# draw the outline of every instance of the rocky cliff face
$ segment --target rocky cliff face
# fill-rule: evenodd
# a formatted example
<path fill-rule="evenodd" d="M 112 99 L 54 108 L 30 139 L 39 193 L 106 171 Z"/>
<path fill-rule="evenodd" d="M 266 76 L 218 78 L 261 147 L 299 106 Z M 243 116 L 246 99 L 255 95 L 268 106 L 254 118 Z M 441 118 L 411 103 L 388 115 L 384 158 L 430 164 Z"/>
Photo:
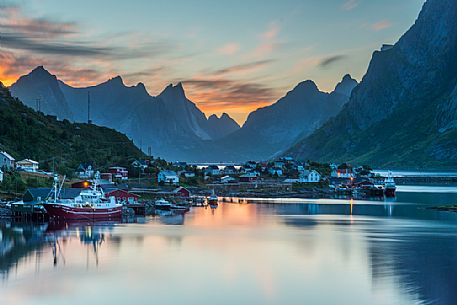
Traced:
<path fill-rule="evenodd" d="M 311 136 L 306 137 L 291 149 L 290 153 L 302 158 L 308 158 L 324 160 L 352 160 L 356 162 L 370 162 L 377 165 L 414 164 L 411 158 L 415 158 L 418 166 L 438 165 L 449 159 L 438 158 L 438 156 L 454 159 L 457 155 L 446 153 L 446 145 L 453 141 L 449 134 L 456 118 L 455 113 L 453 91 L 456 85 L 457 65 L 455 58 L 457 51 L 457 2 L 453 0 L 429 0 L 425 4 L 416 22 L 406 34 L 392 47 L 374 53 L 367 72 L 360 84 L 353 92 L 350 100 L 339 115 Z"/>
<path fill-rule="evenodd" d="M 352 90 L 358 83 L 347 74 L 332 93 L 320 92 L 314 82 L 308 80 L 301 83 L 274 104 L 257 110 L 251 113 L 243 127 L 238 131 L 231 134 L 219 142 L 220 146 L 225 147 L 221 153 L 228 160 L 264 160 L 279 154 L 288 148 L 301 136 L 308 135 L 321 126 L 340 111 L 343 106 L 349 99 Z"/>

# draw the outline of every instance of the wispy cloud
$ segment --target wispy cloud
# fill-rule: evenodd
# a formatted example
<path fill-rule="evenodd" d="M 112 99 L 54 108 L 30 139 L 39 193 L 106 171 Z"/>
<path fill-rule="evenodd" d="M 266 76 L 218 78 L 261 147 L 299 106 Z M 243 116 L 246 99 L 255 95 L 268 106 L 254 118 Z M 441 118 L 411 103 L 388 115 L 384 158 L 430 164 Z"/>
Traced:
<path fill-rule="evenodd" d="M 133 61 L 139 58 L 145 58 L 149 59 L 162 56 L 169 55 L 168 50 L 173 49 L 173 43 L 165 40 L 155 41 L 134 35 L 128 35 L 121 33 L 102 36 L 95 38 L 87 39 L 77 22 L 59 20 L 49 17 L 31 17 L 25 14 L 22 6 L 3 4 L 0 8 L 0 46 L 1 50 L 0 77 L 6 83 L 11 83 L 12 79 L 28 72 L 37 65 L 43 65 L 49 67 L 67 82 L 73 84 L 81 82 L 80 85 L 86 84 L 90 80 L 94 81 L 100 80 L 102 75 L 106 77 L 111 74 L 114 61 L 119 65 L 120 61 Z M 121 35 L 123 39 L 118 40 Z M 128 43 L 130 39 L 133 43 Z"/>
<path fill-rule="evenodd" d="M 237 65 L 232 66 L 228 67 L 212 72 L 213 75 L 219 75 L 244 72 L 242 73 L 244 73 L 253 71 L 266 66 L 275 61 L 272 59 L 266 59 L 268 60 L 263 60 Z"/>
<path fill-rule="evenodd" d="M 359 5 L 359 0 L 346 0 L 342 5 L 342 9 L 348 11 L 350 11 L 358 7 Z"/>
<path fill-rule="evenodd" d="M 388 20 L 384 20 L 375 23 L 371 25 L 371 29 L 375 31 L 381 31 L 385 29 L 390 28 L 392 26 L 392 22 Z"/>
<path fill-rule="evenodd" d="M 281 29 L 280 25 L 276 22 L 271 22 L 268 27 L 266 31 L 260 34 L 260 44 L 255 48 L 254 53 L 255 58 L 263 58 L 271 54 L 279 44 L 277 41 Z"/>
<path fill-rule="evenodd" d="M 335 55 L 324 58 L 319 62 L 319 67 L 323 68 L 327 68 L 332 65 L 346 58 L 348 56 L 341 54 L 337 55 Z"/>
<path fill-rule="evenodd" d="M 217 50 L 218 52 L 218 53 L 229 56 L 232 55 L 236 54 L 240 49 L 240 45 L 239 44 L 234 42 L 231 42 L 224 45 Z"/>

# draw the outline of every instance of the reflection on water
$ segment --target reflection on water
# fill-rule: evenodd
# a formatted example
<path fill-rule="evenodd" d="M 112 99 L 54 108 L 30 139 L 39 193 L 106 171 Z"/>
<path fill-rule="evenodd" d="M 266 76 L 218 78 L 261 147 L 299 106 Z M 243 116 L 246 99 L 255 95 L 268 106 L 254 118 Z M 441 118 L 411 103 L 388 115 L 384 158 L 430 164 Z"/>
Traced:
<path fill-rule="evenodd" d="M 195 208 L 186 215 L 162 215 L 151 218 L 139 218 L 136 223 L 80 223 L 32 225 L 0 223 L 0 304 L 91 304 L 98 303 L 123 304 L 129 302 L 168 304 L 235 304 L 457 304 L 457 214 L 428 210 L 429 205 L 456 204 L 457 193 L 437 192 L 418 193 L 414 189 L 399 193 L 395 201 L 379 202 L 348 200 L 310 200 L 301 202 L 248 204 L 220 204 L 217 209 Z"/>

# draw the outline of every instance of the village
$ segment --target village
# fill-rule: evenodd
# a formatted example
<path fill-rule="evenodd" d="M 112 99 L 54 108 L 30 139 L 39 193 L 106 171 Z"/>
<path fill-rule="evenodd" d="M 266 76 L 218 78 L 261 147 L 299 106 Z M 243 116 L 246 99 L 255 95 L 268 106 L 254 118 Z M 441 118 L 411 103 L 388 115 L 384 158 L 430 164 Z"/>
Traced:
<path fill-rule="evenodd" d="M 114 165 L 108 168 L 98 168 L 93 164 L 79 164 L 72 175 L 60 177 L 63 181 L 59 195 L 65 199 L 76 199 L 84 189 L 91 188 L 95 180 L 106 198 L 114 197 L 117 203 L 124 206 L 124 213 L 131 215 L 140 215 L 153 214 L 162 209 L 181 213 L 188 211 L 191 206 L 205 206 L 212 194 L 221 202 L 249 202 L 245 198 L 278 198 L 282 197 L 295 198 L 323 198 L 368 197 L 381 198 L 394 195 L 383 186 L 384 178 L 374 175 L 371 168 L 367 166 L 353 167 L 348 164 L 323 164 L 315 162 L 299 162 L 290 157 L 283 157 L 275 160 L 262 162 L 249 161 L 243 164 L 207 165 L 189 164 L 185 162 L 170 163 L 160 159 L 151 158 L 133 161 L 127 166 Z M 17 217 L 29 216 L 34 213 L 45 219 L 45 211 L 39 208 L 40 202 L 48 200 L 52 191 L 54 172 L 40 170 L 40 162 L 28 159 L 18 161 L 5 151 L 0 151 L 0 194 L 4 206 L 9 202 L 10 211 L 3 209 L 2 214 Z M 170 204 L 164 206 L 164 201 Z"/>

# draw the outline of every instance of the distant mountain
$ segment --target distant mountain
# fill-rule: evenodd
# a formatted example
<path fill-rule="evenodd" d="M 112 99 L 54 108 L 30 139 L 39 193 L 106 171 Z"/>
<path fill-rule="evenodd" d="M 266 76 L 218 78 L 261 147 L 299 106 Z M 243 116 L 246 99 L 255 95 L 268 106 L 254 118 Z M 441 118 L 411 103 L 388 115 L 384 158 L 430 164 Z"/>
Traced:
<path fill-rule="evenodd" d="M 73 115 L 63 93 L 61 91 L 56 77 L 48 73 L 42 65 L 36 68 L 28 75 L 20 77 L 16 83 L 16 84 L 20 84 L 11 88 L 11 93 L 15 96 L 20 96 L 21 100 L 26 101 L 26 104 L 31 107 L 44 113 L 56 116 L 60 119 L 71 118 Z"/>
<path fill-rule="evenodd" d="M 217 117 L 215 114 L 211 115 L 208 119 L 209 128 L 208 129 L 210 133 L 211 138 L 215 140 L 222 138 L 240 129 L 240 125 L 234 120 L 226 113 L 222 113 L 221 117 Z"/>
<path fill-rule="evenodd" d="M 311 81 L 305 81 L 299 84 L 282 98 L 272 105 L 257 110 L 251 113 L 242 128 L 217 142 L 221 149 L 218 154 L 225 160 L 246 160 L 250 159 L 261 160 L 267 159 L 282 152 L 287 149 L 299 138 L 310 134 L 338 113 L 349 98 L 352 90 L 358 83 L 347 74 L 331 93 L 320 92 L 315 83 Z"/>
<path fill-rule="evenodd" d="M 39 161 L 42 168 L 51 170 L 54 162 L 57 171 L 63 174 L 72 174 L 80 163 L 91 161 L 99 168 L 104 169 L 114 165 L 129 166 L 132 160 L 144 157 L 140 150 L 124 135 L 114 130 L 89 124 L 72 124 L 67 121 L 59 121 L 55 117 L 36 112 L 11 96 L 10 91 L 0 83 L 0 150 L 5 150 L 17 159 L 29 158 Z"/>
<path fill-rule="evenodd" d="M 350 161 L 354 163 L 367 163 L 375 166 L 388 167 L 433 168 L 457 166 L 457 30 L 457 0 L 428 0 L 415 23 L 405 35 L 393 46 L 385 47 L 380 51 L 374 52 L 369 68 L 360 85 L 353 90 L 351 98 L 339 115 L 327 123 L 309 137 L 305 136 L 287 153 L 302 159 L 312 159 L 326 161 Z"/>
<path fill-rule="evenodd" d="M 202 145 L 206 141 L 219 138 L 227 134 L 229 129 L 235 130 L 227 120 L 222 120 L 216 127 L 213 120 L 208 120 L 204 113 L 200 111 L 194 103 L 187 99 L 182 84 L 168 86 L 156 97 L 151 96 L 142 83 L 131 87 L 125 85 L 121 77 L 116 77 L 98 85 L 85 88 L 74 88 L 57 79 L 42 67 L 38 67 L 29 74 L 21 77 L 11 88 L 12 94 L 21 99 L 26 105 L 36 108 L 36 98 L 40 97 L 42 102 L 41 111 L 48 114 L 56 115 L 61 119 L 66 119 L 76 122 L 87 122 L 88 116 L 88 102 L 90 98 L 90 118 L 94 124 L 113 128 L 126 134 L 134 140 L 135 144 L 146 152 L 151 148 L 152 154 L 172 160 L 191 160 L 200 155 Z"/>

